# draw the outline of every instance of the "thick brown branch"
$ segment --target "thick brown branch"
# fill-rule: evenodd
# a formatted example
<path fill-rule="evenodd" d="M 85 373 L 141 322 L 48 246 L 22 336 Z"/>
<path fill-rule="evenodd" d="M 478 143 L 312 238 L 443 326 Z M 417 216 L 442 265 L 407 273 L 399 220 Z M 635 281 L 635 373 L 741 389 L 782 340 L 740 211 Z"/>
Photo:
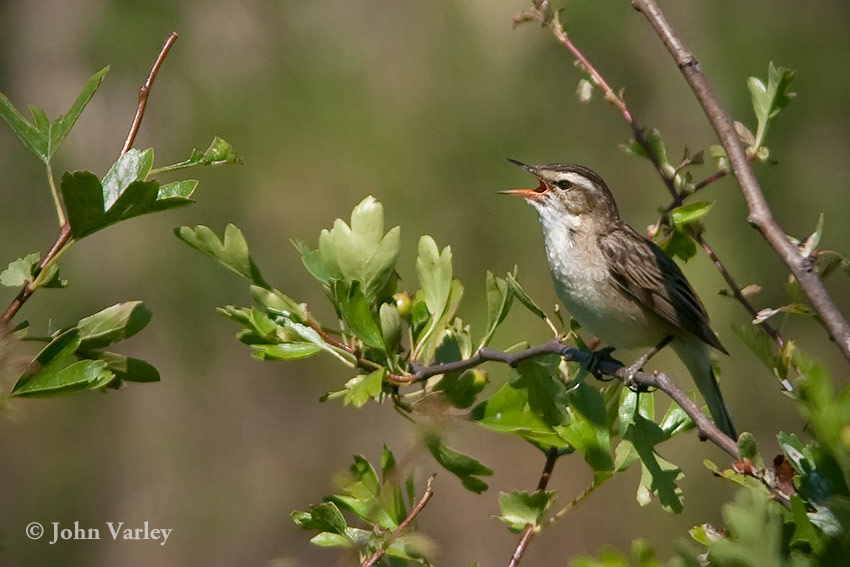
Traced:
<path fill-rule="evenodd" d="M 511 557 L 508 567 L 516 567 L 520 562 L 530 542 L 540 528 L 537 526 L 531 525 L 527 525 L 522 532 L 520 539 Z M 545 492 L 556 462 L 560 455 L 557 448 L 554 447 L 549 449 L 542 473 L 538 482 L 537 492 Z"/>
<path fill-rule="evenodd" d="M 175 32 L 171 32 L 166 39 L 151 69 L 146 81 L 140 88 L 138 98 L 138 107 L 123 147 L 121 151 L 121 155 L 125 154 L 132 146 L 141 124 L 144 114 L 150 92 L 157 74 L 173 44 L 177 39 L 179 35 Z"/>
<path fill-rule="evenodd" d="M 424 508 L 433 495 L 432 482 L 437 474 L 432 474 L 427 481 L 426 488 L 422 496 L 418 502 L 413 508 L 407 516 L 389 536 L 388 542 L 405 530 L 413 521 Z M 386 552 L 386 547 L 383 546 L 378 549 L 368 558 L 361 564 L 361 567 L 371 567 L 380 560 Z"/>
<path fill-rule="evenodd" d="M 734 123 L 719 101 L 694 54 L 687 48 L 676 34 L 654 0 L 631 0 L 633 6 L 644 15 L 669 51 L 691 88 L 725 149 L 732 170 L 738 181 L 749 211 L 748 221 L 758 230 L 795 277 L 844 357 L 850 362 L 850 325 L 835 305 L 818 276 L 804 259 L 795 245 L 791 243 L 774 218 L 734 127 Z"/>

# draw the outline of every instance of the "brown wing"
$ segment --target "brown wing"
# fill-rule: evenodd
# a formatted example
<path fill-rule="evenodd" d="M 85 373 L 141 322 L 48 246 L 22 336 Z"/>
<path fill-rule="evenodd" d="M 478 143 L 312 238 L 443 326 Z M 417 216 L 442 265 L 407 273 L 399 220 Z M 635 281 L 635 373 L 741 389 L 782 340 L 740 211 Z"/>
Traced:
<path fill-rule="evenodd" d="M 607 262 L 608 268 L 618 285 L 648 308 L 677 327 L 692 333 L 716 349 L 728 354 L 710 327 L 704 307 L 675 262 L 653 243 L 640 235 L 626 224 L 621 226 L 599 237 L 599 245 Z"/>

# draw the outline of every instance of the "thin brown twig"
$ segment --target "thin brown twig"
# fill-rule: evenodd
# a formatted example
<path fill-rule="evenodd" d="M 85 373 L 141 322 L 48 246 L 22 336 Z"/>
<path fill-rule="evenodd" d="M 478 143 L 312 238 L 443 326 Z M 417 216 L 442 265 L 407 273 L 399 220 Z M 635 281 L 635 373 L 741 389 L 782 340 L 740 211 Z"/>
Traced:
<path fill-rule="evenodd" d="M 697 233 L 692 236 L 703 249 L 706 254 L 712 261 L 719 272 L 730 287 L 734 296 L 747 310 L 754 319 L 758 317 L 758 311 L 749 301 L 734 281 L 725 266 L 720 260 L 706 241 L 701 234 Z M 765 321 L 761 321 L 760 325 L 778 345 L 780 349 L 784 346 L 785 342 L 780 333 L 771 325 Z"/>
<path fill-rule="evenodd" d="M 6 328 L 10 324 L 11 320 L 36 289 L 32 284 L 35 280 L 63 249 L 67 243 L 71 240 L 72 236 L 70 224 L 67 221 L 60 229 L 59 235 L 49 251 L 41 261 L 30 279 L 26 281 L 15 297 L 0 318 L 0 327 Z"/>
<path fill-rule="evenodd" d="M 120 155 L 124 155 L 132 146 L 141 124 L 145 111 L 149 95 L 155 79 L 159 70 L 172 46 L 178 37 L 177 33 L 172 31 L 167 37 L 155 61 L 145 82 L 139 89 L 138 102 L 137 110 Z"/>
<path fill-rule="evenodd" d="M 675 202 L 682 198 L 672 178 L 665 170 L 644 135 L 644 130 L 634 120 L 623 97 L 612 89 L 603 76 L 569 38 L 565 28 L 560 22 L 557 11 L 552 11 L 547 0 L 535 0 L 533 9 L 524 12 L 514 20 L 515 24 L 529 19 L 539 21 L 542 26 L 547 26 L 558 41 L 572 53 L 580 67 L 586 71 L 594 83 L 603 91 L 605 100 L 609 102 L 616 107 L 631 129 L 635 140 L 643 149 L 662 179 Z"/>
<path fill-rule="evenodd" d="M 654 0 L 631 0 L 632 7 L 642 13 L 670 53 L 695 95 L 725 149 L 731 168 L 737 179 L 749 211 L 748 222 L 757 229 L 794 276 L 826 327 L 830 336 L 844 357 L 850 362 L 850 324 L 838 309 L 818 276 L 802 256 L 799 250 L 787 237 L 772 215 L 770 208 L 735 129 L 734 124 L 709 83 L 696 57 L 681 41 Z"/>
<path fill-rule="evenodd" d="M 387 543 L 407 528 L 424 508 L 433 495 L 432 483 L 437 473 L 434 473 L 428 478 L 425 491 L 418 502 L 403 521 L 390 533 Z M 386 546 L 382 546 L 376 550 L 373 554 L 362 563 L 360 567 L 371 567 L 380 560 L 386 552 Z"/>
<path fill-rule="evenodd" d="M 70 223 L 66 221 L 60 228 L 59 234 L 48 252 L 34 271 L 33 275 L 22 287 L 0 318 L 0 327 L 8 328 L 12 319 L 37 288 L 32 285 L 44 270 L 54 262 L 57 257 L 73 243 L 73 235 Z M 157 73 L 170 49 L 177 37 L 176 32 L 172 32 L 166 40 L 157 58 L 145 83 L 140 89 L 138 107 L 127 138 L 121 151 L 121 155 L 125 154 L 132 145 L 142 120 L 150 91 Z"/>
<path fill-rule="evenodd" d="M 519 541 L 511 557 L 508 567 L 516 567 L 520 562 L 530 542 L 539 530 L 539 526 L 529 524 L 524 528 Z M 554 447 L 547 452 L 546 460 L 537 487 L 537 492 L 542 492 L 546 490 L 556 462 L 560 455 L 558 449 Z"/>

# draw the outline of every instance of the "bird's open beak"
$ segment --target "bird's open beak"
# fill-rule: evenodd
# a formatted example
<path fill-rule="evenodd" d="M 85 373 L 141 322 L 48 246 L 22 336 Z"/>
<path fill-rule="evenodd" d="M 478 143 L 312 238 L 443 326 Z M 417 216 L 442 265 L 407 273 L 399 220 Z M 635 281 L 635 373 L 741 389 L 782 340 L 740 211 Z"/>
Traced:
<path fill-rule="evenodd" d="M 524 169 L 539 179 L 539 183 L 538 187 L 529 189 L 524 188 L 498 191 L 498 193 L 502 194 L 518 196 L 522 197 L 528 200 L 537 200 L 548 191 L 548 188 L 544 182 L 540 177 L 534 167 L 523 163 L 515 159 L 507 158 L 508 161 Z"/>

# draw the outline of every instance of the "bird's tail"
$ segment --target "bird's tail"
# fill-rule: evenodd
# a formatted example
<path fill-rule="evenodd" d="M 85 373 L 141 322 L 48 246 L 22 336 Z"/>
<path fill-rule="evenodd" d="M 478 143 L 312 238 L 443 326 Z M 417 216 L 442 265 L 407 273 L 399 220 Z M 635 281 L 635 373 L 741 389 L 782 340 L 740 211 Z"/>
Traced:
<path fill-rule="evenodd" d="M 737 440 L 736 430 L 725 404 L 712 367 L 709 349 L 708 345 L 697 339 L 675 340 L 672 345 L 690 372 L 696 385 L 706 402 L 713 420 L 717 427 L 733 439 Z"/>

